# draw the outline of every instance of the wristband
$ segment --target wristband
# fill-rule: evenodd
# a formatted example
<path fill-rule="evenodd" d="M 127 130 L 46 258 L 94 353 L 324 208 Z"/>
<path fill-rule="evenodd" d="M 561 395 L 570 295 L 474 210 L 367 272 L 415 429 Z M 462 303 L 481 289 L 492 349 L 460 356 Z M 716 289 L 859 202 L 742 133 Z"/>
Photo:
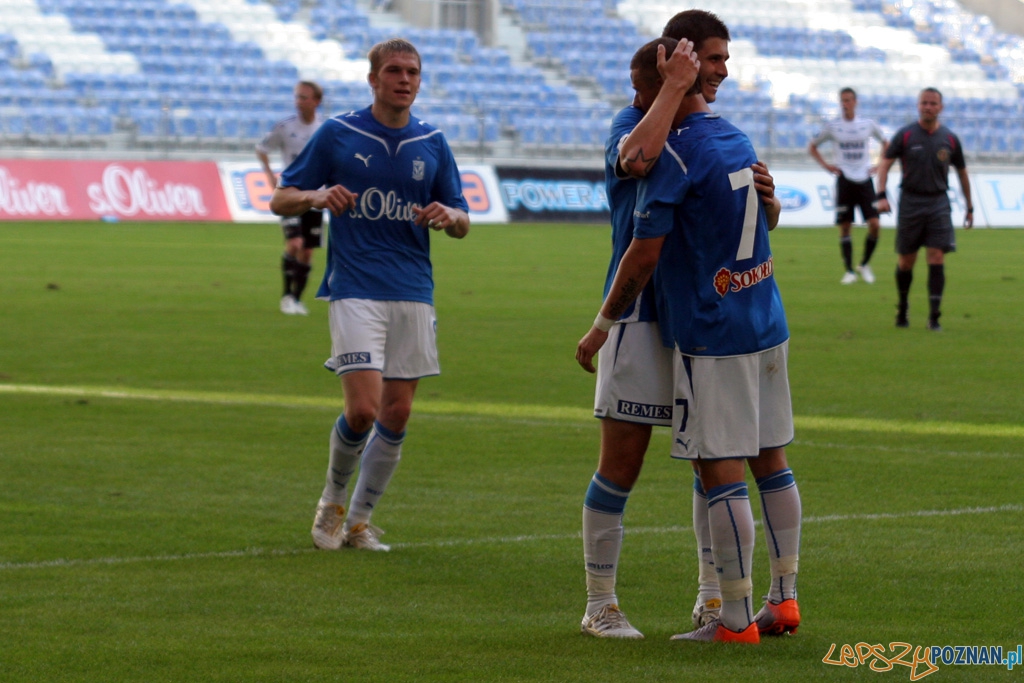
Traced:
<path fill-rule="evenodd" d="M 973 207 L 969 207 L 966 209 L 966 213 L 973 213 Z"/>
<path fill-rule="evenodd" d="M 887 195 L 885 190 L 882 190 L 878 192 L 876 196 L 876 200 L 886 200 L 887 202 Z"/>
<path fill-rule="evenodd" d="M 594 327 L 604 332 L 608 332 L 615 323 L 616 321 L 605 317 L 599 312 L 593 323 Z"/>

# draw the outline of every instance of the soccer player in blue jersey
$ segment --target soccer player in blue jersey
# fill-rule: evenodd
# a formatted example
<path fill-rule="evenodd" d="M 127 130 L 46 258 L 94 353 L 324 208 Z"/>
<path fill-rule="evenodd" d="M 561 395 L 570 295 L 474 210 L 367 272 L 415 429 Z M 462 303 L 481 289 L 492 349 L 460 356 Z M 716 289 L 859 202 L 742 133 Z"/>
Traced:
<path fill-rule="evenodd" d="M 674 347 L 675 380 L 673 426 L 677 436 L 672 456 L 696 461 L 702 485 L 707 495 L 712 552 L 722 594 L 721 616 L 677 639 L 758 642 L 761 634 L 795 632 L 800 620 L 795 596 L 801 515 L 798 491 L 786 461 L 784 446 L 792 440 L 793 428 L 786 367 L 788 332 L 773 272 L 767 231 L 778 222 L 780 204 L 776 197 L 758 199 L 752 167 L 757 159 L 746 135 L 709 111 L 697 85 L 682 101 L 663 157 L 639 183 L 633 240 L 622 261 L 594 326 L 578 347 L 577 359 L 585 368 L 607 337 L 606 325 L 629 306 L 657 268 L 658 315 L 663 338 Z M 752 607 L 751 556 L 754 540 L 753 519 L 744 479 L 746 459 L 761 491 L 765 531 L 769 544 L 772 580 L 767 601 L 755 617 Z M 661 38 L 640 50 L 675 45 L 671 39 Z"/>
<path fill-rule="evenodd" d="M 620 318 L 608 345 L 601 350 L 598 364 L 594 414 L 601 419 L 601 446 L 598 466 L 585 495 L 582 522 L 588 600 L 580 631 L 597 637 L 639 639 L 644 635 L 630 624 L 619 607 L 615 586 L 623 533 L 622 519 L 628 496 L 638 478 L 654 425 L 671 426 L 672 403 L 671 352 L 662 345 L 656 319 L 652 284 Z M 639 70 L 636 58 L 630 68 L 635 94 L 634 103 L 615 115 L 605 149 L 605 176 L 612 221 L 612 256 L 607 273 L 605 295 L 614 277 L 617 265 L 632 239 L 632 225 L 636 194 L 636 180 L 627 174 L 619 160 L 624 143 L 646 111 L 678 107 L 678 102 L 695 80 L 699 66 L 690 42 L 676 49 L 667 60 L 663 49 L 657 56 L 665 73 L 664 87 L 657 74 Z"/>
<path fill-rule="evenodd" d="M 631 625 L 619 608 L 615 585 L 623 534 L 622 520 L 628 497 L 639 476 L 653 425 L 671 426 L 671 350 L 662 346 L 653 305 L 653 286 L 648 286 L 635 304 L 616 323 L 609 344 L 600 350 L 594 415 L 602 419 L 600 461 L 587 490 L 583 510 L 583 537 L 588 600 L 580 631 L 594 636 L 609 638 L 642 638 L 642 633 Z M 621 258 L 632 238 L 632 213 L 635 202 L 636 181 L 633 176 L 644 176 L 657 160 L 683 96 L 694 81 L 692 53 L 698 54 L 703 97 L 714 102 L 719 85 L 727 76 L 729 30 L 717 16 L 702 10 L 681 11 L 666 26 L 666 32 L 694 37 L 692 43 L 685 41 L 666 58 L 664 45 L 655 52 L 638 52 L 630 67 L 635 93 L 634 103 L 616 114 L 606 146 L 606 184 L 612 216 L 612 255 L 606 279 L 606 294 Z M 693 613 L 695 627 L 717 617 L 720 599 L 707 530 L 707 505 L 695 476 L 694 523 L 700 561 L 698 598 Z M 766 167 L 759 163 L 752 167 L 758 192 L 771 199 L 775 185 Z"/>
<path fill-rule="evenodd" d="M 335 550 L 343 546 L 382 551 L 391 549 L 380 541 L 381 530 L 369 521 L 399 462 L 407 424 L 419 378 L 439 374 L 429 229 L 436 230 L 458 239 L 468 234 L 470 223 L 457 165 L 442 132 L 426 123 L 412 118 L 410 110 L 421 84 L 421 59 L 415 47 L 404 39 L 391 39 L 375 45 L 369 53 L 372 106 L 328 119 L 292 164 L 283 172 L 270 206 L 279 215 L 297 215 L 315 207 L 332 211 L 326 270 L 317 298 L 328 299 L 333 356 L 326 364 L 341 377 L 346 407 L 332 429 L 326 484 L 317 507 L 312 533 L 316 547 Z M 359 476 L 346 511 L 349 480 L 358 468 Z"/>

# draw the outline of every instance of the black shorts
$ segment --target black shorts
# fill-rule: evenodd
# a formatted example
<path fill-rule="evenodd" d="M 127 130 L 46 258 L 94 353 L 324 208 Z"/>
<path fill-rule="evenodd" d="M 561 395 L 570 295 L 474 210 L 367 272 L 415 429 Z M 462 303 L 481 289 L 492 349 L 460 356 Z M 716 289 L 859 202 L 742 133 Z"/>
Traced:
<path fill-rule="evenodd" d="M 879 217 L 878 211 L 875 206 L 876 196 L 871 178 L 861 182 L 854 182 L 849 180 L 841 174 L 837 179 L 836 190 L 836 224 L 854 223 L 856 206 L 860 208 L 864 221 Z"/>
<path fill-rule="evenodd" d="M 313 249 L 321 247 L 323 216 L 323 210 L 314 209 L 298 216 L 284 217 L 280 221 L 285 240 L 289 240 L 300 237 L 303 239 L 303 246 L 307 249 Z"/>
<path fill-rule="evenodd" d="M 913 195 L 903 192 L 900 197 L 897 233 L 895 243 L 896 253 L 902 255 L 916 253 L 922 246 L 939 249 L 945 253 L 956 251 L 955 235 L 951 219 L 951 210 L 948 197 L 944 194 L 938 195 Z"/>

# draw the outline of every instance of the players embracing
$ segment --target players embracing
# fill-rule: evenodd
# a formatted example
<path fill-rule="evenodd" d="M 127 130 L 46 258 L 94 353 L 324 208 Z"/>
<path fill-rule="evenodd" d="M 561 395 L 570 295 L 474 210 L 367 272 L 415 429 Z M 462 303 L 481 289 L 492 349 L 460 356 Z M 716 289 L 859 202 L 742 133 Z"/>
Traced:
<path fill-rule="evenodd" d="M 701 62 L 698 82 L 683 94 L 664 67 L 678 60 L 676 40 L 664 38 L 641 47 L 631 65 L 634 86 L 650 81 L 666 84 L 644 118 L 620 144 L 619 170 L 636 169 L 649 176 L 640 181 L 635 198 L 635 225 L 628 248 L 616 264 L 614 255 L 605 302 L 591 330 L 578 344 L 577 362 L 592 372 L 592 359 L 609 339 L 619 347 L 629 332 L 620 317 L 630 309 L 662 259 L 680 258 L 679 243 L 698 238 L 697 249 L 685 252 L 689 258 L 703 250 L 698 240 L 714 243 L 738 229 L 736 255 L 722 255 L 715 266 L 737 271 L 748 264 L 763 275 L 722 308 L 729 289 L 711 296 L 694 282 L 672 282 L 659 266 L 655 289 L 657 324 L 674 363 L 674 396 L 648 399 L 673 406 L 673 429 L 697 431 L 686 439 L 691 448 L 672 454 L 695 461 L 694 524 L 701 561 L 701 591 L 693 613 L 695 631 L 677 636 L 682 639 L 758 642 L 760 633 L 794 632 L 801 621 L 795 595 L 801 515 L 799 495 L 783 449 L 792 438 L 792 417 L 785 368 L 788 334 L 772 272 L 766 231 L 777 222 L 780 208 L 770 177 L 743 134 L 710 112 L 707 106 L 726 74 L 728 28 L 711 13 L 691 9 L 674 17 L 666 28 L 684 26 L 684 35 L 698 37 L 693 44 Z M 595 475 L 584 506 L 584 542 L 588 583 L 588 606 L 581 630 L 599 637 L 642 638 L 617 609 L 594 610 L 593 588 L 614 589 L 614 567 L 600 576 L 608 562 L 593 562 L 594 550 L 616 560 L 607 548 L 621 541 L 621 511 L 630 490 L 612 487 Z M 749 558 L 753 543 L 753 521 L 743 477 L 746 459 L 757 479 L 770 541 L 772 581 L 768 599 L 755 616 L 752 610 Z M 757 348 L 736 349 L 718 339 L 705 345 L 680 338 L 679 319 L 691 324 L 689 305 L 724 313 L 700 328 L 703 335 L 712 327 L 729 336 L 756 332 Z M 588 532 L 587 517 L 603 514 L 609 529 L 620 526 L 615 535 Z M 769 354 L 774 393 L 763 398 L 757 388 Z M 683 189 L 652 205 L 652 198 L 674 180 L 685 183 Z M 616 454 L 608 449 L 606 426 L 602 423 L 602 450 L 598 474 Z M 714 24 L 715 39 L 704 46 L 694 22 Z M 734 403 L 738 413 L 764 426 L 761 432 L 729 417 Z M 645 441 L 631 445 L 640 452 L 630 458 L 638 475 Z M 707 265 L 699 260 L 676 266 L 696 274 Z M 642 236 L 652 215 L 659 217 L 649 222 L 669 232 Z M 722 208 L 696 199 L 713 191 Z M 712 436 L 724 433 L 744 436 L 740 444 Z M 660 249 L 670 235 L 674 249 L 671 255 Z M 688 372 L 695 365 L 702 369 L 697 382 Z M 701 386 L 699 397 L 685 393 L 687 387 Z M 665 106 L 666 88 L 677 94 Z M 721 270 L 714 271 L 710 280 L 721 279 Z M 704 569 L 712 566 L 711 578 L 706 580 Z M 710 375 L 706 368 L 726 368 Z M 636 87 L 639 100 L 649 99 Z M 598 382 L 598 408 L 603 384 Z M 619 372 L 617 357 L 611 372 Z M 735 527 L 725 520 L 741 520 Z"/>

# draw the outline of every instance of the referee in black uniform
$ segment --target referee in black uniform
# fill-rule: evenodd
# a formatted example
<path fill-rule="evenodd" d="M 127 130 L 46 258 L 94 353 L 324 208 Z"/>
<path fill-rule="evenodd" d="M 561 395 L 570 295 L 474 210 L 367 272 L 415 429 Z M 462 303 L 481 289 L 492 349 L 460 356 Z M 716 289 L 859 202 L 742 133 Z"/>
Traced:
<path fill-rule="evenodd" d="M 896 250 L 898 255 L 896 282 L 899 299 L 895 324 L 902 328 L 908 327 L 908 297 L 918 250 L 925 246 L 928 266 L 929 317 L 928 330 L 940 331 L 941 301 L 945 284 L 944 255 L 956 249 L 948 193 L 948 175 L 950 164 L 956 169 L 966 203 L 965 228 L 973 227 L 973 201 L 962 146 L 958 137 L 937 119 L 943 108 L 941 92 L 934 88 L 925 88 L 918 96 L 918 121 L 901 128 L 893 137 L 879 166 L 878 179 L 878 210 L 883 213 L 891 210 L 886 191 L 888 172 L 897 158 L 901 161 L 902 177 L 897 225 Z"/>

